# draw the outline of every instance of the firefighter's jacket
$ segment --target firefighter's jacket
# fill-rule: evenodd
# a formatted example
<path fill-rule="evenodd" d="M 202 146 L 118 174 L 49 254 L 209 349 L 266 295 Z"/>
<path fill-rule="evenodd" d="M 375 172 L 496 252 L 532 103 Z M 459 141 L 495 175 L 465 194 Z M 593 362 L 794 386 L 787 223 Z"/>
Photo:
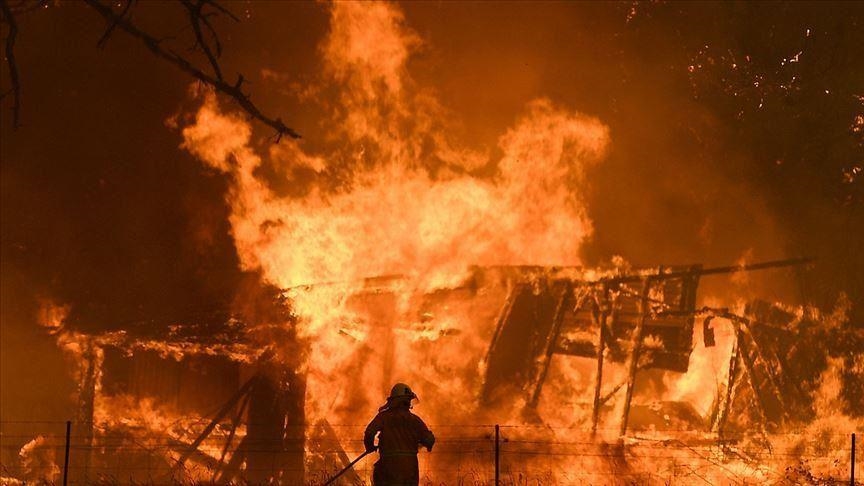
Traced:
<path fill-rule="evenodd" d="M 425 423 L 406 406 L 398 406 L 380 411 L 367 427 L 364 436 L 364 444 L 367 450 L 374 449 L 374 438 L 378 435 L 378 443 L 379 459 L 375 465 L 373 473 L 373 484 L 377 486 L 390 486 L 417 485 L 419 481 L 419 470 L 417 458 L 418 449 L 422 445 L 430 451 L 435 441 L 434 436 Z"/>

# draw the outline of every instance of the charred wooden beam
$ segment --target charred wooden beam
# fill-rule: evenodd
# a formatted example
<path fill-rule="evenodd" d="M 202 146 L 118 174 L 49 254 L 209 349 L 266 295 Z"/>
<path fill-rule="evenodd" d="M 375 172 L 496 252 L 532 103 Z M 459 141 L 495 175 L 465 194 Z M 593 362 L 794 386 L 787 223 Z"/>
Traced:
<path fill-rule="evenodd" d="M 185 462 L 199 447 L 221 421 L 234 409 L 237 404 L 250 390 L 259 379 L 256 375 L 248 380 L 219 410 L 205 428 L 189 446 L 176 462 L 176 468 L 182 468 Z"/>
<path fill-rule="evenodd" d="M 227 465 L 223 467 L 216 481 L 217 484 L 229 484 L 233 483 L 234 479 L 239 477 L 241 473 L 241 468 L 247 458 L 248 452 L 250 448 L 249 443 L 248 436 L 245 436 L 239 443 L 237 447 L 232 454 L 231 458 Z"/>
<path fill-rule="evenodd" d="M 729 411 L 735 398 L 743 372 L 746 376 L 754 397 L 753 404 L 758 414 L 760 426 L 764 429 L 766 425 L 781 426 L 789 419 L 789 401 L 794 402 L 799 393 L 800 388 L 792 381 L 785 377 L 780 358 L 770 347 L 764 348 L 760 345 L 759 336 L 753 333 L 755 322 L 749 318 L 732 313 L 725 309 L 706 308 L 697 311 L 709 318 L 718 317 L 727 319 L 734 325 L 736 338 L 733 344 L 733 351 L 730 357 L 729 374 L 724 396 L 718 399 L 717 411 L 711 426 L 713 431 L 722 434 L 727 422 Z"/>
<path fill-rule="evenodd" d="M 501 309 L 496 320 L 496 324 L 494 333 L 490 342 L 490 345 L 484 358 L 484 361 L 488 364 L 490 358 L 494 353 L 502 331 L 512 310 L 513 305 L 516 299 L 517 293 L 517 288 L 521 288 L 521 285 L 517 285 L 517 287 L 510 290 L 504 304 Z"/>
<path fill-rule="evenodd" d="M 322 430 L 323 439 L 329 443 L 334 445 L 339 460 L 340 470 L 348 466 L 352 461 L 341 446 L 340 442 L 336 433 L 331 424 L 327 420 L 323 419 L 318 422 L 317 426 Z M 355 470 L 351 469 L 345 473 L 344 480 L 350 484 L 359 484 L 363 482 Z"/>
<path fill-rule="evenodd" d="M 606 323 L 608 314 L 609 306 L 608 300 L 609 296 L 609 287 L 605 285 L 602 288 L 602 294 L 599 302 L 596 302 L 598 314 L 594 314 L 595 321 L 599 328 L 598 345 L 595 382 L 592 413 L 592 424 L 591 431 L 592 435 L 596 433 L 599 421 L 601 402 L 600 403 L 603 372 L 604 356 L 606 345 Z"/>
<path fill-rule="evenodd" d="M 776 381 L 772 368 L 777 361 L 766 358 L 747 326 L 739 324 L 741 331 L 738 337 L 742 360 L 745 366 L 752 387 L 766 420 L 776 426 L 782 425 L 786 418 L 786 409 L 780 387 Z"/>
<path fill-rule="evenodd" d="M 643 340 L 643 332 L 644 326 L 650 312 L 648 305 L 649 294 L 652 280 L 647 277 L 643 283 L 641 292 L 640 309 L 641 315 L 633 332 L 631 343 L 631 350 L 627 366 L 628 372 L 624 405 L 622 413 L 621 423 L 619 437 L 625 436 L 628 424 L 629 414 L 635 381 Z"/>
<path fill-rule="evenodd" d="M 228 451 L 230 448 L 236 433 L 236 430 L 248 406 L 250 397 L 248 393 L 246 393 L 236 412 L 232 422 L 231 429 L 221 452 L 219 460 L 215 467 L 213 467 L 213 476 L 212 480 L 215 482 L 221 471 L 221 469 Z"/>
<path fill-rule="evenodd" d="M 815 259 L 807 257 L 796 258 L 770 261 L 751 264 L 735 265 L 706 268 L 689 268 L 685 270 L 653 272 L 645 272 L 605 277 L 596 280 L 597 283 L 612 284 L 633 283 L 640 282 L 649 276 L 663 279 L 684 277 L 689 276 L 700 276 L 733 273 L 803 265 L 813 263 Z"/>
<path fill-rule="evenodd" d="M 552 330 L 545 343 L 545 350 L 541 367 L 528 403 L 528 407 L 532 409 L 536 408 L 538 404 L 542 387 L 547 375 L 556 346 L 567 307 L 570 303 L 573 297 L 573 289 L 571 284 L 567 284 L 562 291 L 554 314 L 553 321 Z M 581 305 L 581 297 L 579 302 L 575 306 Z"/>
<path fill-rule="evenodd" d="M 94 415 L 96 395 L 96 387 L 99 371 L 99 354 L 100 350 L 93 339 L 86 339 L 84 346 L 85 367 L 82 380 L 79 386 L 78 398 L 79 402 L 78 419 L 82 427 L 83 453 L 79 460 L 83 463 L 80 478 L 85 483 L 90 481 L 89 475 L 92 459 L 92 454 L 95 435 L 94 420 Z"/>
<path fill-rule="evenodd" d="M 622 388 L 627 384 L 627 380 L 619 383 L 611 390 L 601 397 L 600 404 L 603 405 L 609 400 Z"/>
<path fill-rule="evenodd" d="M 306 417 L 305 411 L 306 389 L 306 376 L 304 372 L 299 372 L 294 368 L 286 372 L 283 400 L 285 413 L 284 417 L 285 429 L 283 437 L 283 453 L 280 465 L 280 470 L 283 481 L 289 484 L 305 484 Z"/>
<path fill-rule="evenodd" d="M 285 424 L 286 411 L 283 396 L 282 384 L 278 374 L 265 373 L 249 391 L 250 395 L 246 441 L 249 447 L 247 451 L 245 478 L 247 482 L 254 484 L 261 484 L 270 482 L 278 472 L 277 468 L 281 462 Z"/>
<path fill-rule="evenodd" d="M 735 390 L 739 381 L 740 369 L 739 344 L 738 339 L 734 339 L 731 352 L 726 386 L 722 396 L 719 401 L 715 418 L 711 426 L 711 430 L 719 435 L 717 437 L 722 437 L 726 424 L 731 404 L 735 396 Z"/>
<path fill-rule="evenodd" d="M 188 457 L 186 462 L 194 462 L 203 465 L 206 469 L 218 470 L 218 463 L 216 459 L 201 450 L 195 449 L 192 454 Z M 189 450 L 189 444 L 183 441 L 171 437 L 167 437 L 166 441 L 169 447 L 173 450 L 179 452 L 184 452 Z"/>
<path fill-rule="evenodd" d="M 755 376 L 753 370 L 753 364 L 750 357 L 745 349 L 741 349 L 740 358 L 740 362 L 747 376 L 747 380 L 754 395 L 754 399 L 752 403 L 756 410 L 759 417 L 758 423 L 760 427 L 760 432 L 763 436 L 767 436 L 765 425 L 768 420 L 768 416 L 766 412 L 766 406 L 762 399 L 763 398 L 758 385 L 755 381 Z M 743 330 L 738 326 L 736 333 L 736 339 L 739 343 L 739 346 L 744 346 L 745 334 Z"/>
<path fill-rule="evenodd" d="M 536 381 L 543 356 L 548 349 L 549 340 L 553 331 L 556 309 L 563 288 L 560 284 L 552 285 L 547 281 L 543 280 L 530 284 L 518 284 L 513 287 L 498 319 L 498 328 L 487 356 L 485 377 L 481 391 L 481 401 L 486 405 L 512 399 L 512 394 L 523 395 L 529 400 Z"/>

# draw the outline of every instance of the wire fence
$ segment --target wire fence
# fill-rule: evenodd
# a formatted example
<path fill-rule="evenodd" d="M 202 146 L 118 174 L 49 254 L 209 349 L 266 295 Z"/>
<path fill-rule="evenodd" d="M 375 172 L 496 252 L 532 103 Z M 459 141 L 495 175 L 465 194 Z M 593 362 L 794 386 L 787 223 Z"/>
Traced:
<path fill-rule="evenodd" d="M 514 425 L 465 425 L 441 424 L 430 426 L 437 438 L 432 452 L 421 451 L 418 456 L 421 485 L 505 485 L 696 484 L 864 484 L 853 480 L 852 434 L 836 432 L 773 434 L 769 437 L 740 433 L 720 437 L 702 432 L 670 430 L 634 433 L 622 439 L 603 440 L 613 432 L 600 429 L 596 436 L 581 428 Z M 362 437 L 365 425 L 323 423 L 279 431 L 275 435 L 250 423 L 234 428 L 222 423 L 204 435 L 201 427 L 179 427 L 171 423 L 147 427 L 120 423 L 107 427 L 74 421 L 67 439 L 65 422 L 46 421 L 16 422 L 0 421 L 0 484 L 64 484 L 64 475 L 68 484 L 252 484 L 266 483 L 320 485 L 364 452 Z M 377 453 L 362 459 L 334 484 L 370 484 Z"/>

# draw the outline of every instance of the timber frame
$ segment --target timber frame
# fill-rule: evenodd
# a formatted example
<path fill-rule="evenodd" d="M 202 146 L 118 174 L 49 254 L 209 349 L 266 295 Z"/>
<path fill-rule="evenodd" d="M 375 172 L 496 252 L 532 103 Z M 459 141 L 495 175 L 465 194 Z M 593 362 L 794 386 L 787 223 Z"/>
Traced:
<path fill-rule="evenodd" d="M 535 367 L 515 377 L 526 395 L 526 411 L 530 417 L 538 405 L 553 357 L 557 354 L 595 359 L 595 367 L 591 405 L 591 432 L 595 434 L 601 421 L 603 405 L 623 388 L 624 394 L 618 434 L 622 439 L 627 434 L 630 411 L 637 375 L 642 370 L 656 368 L 686 373 L 691 350 L 694 320 L 698 317 L 706 317 L 706 345 L 714 341 L 708 325 L 712 317 L 728 318 L 736 328 L 737 341 L 732 354 L 727 394 L 713 420 L 712 430 L 722 431 L 741 369 L 751 376 L 762 377 L 750 381 L 755 390 L 771 384 L 773 401 L 760 395 L 758 407 L 769 422 L 775 416 L 765 411 L 783 410 L 782 397 L 773 374 L 767 373 L 772 357 L 763 355 L 750 333 L 747 319 L 730 313 L 724 309 L 695 309 L 699 278 L 703 276 L 807 264 L 811 259 L 798 258 L 752 264 L 703 269 L 700 265 L 665 267 L 590 280 L 553 278 L 514 283 L 499 314 L 491 343 L 485 359 L 487 373 L 480 401 L 495 402 L 498 383 L 513 380 L 513 376 L 501 376 L 509 371 L 501 364 L 505 359 L 500 357 L 514 349 L 513 342 L 521 342 L 527 357 L 520 362 Z M 604 364 L 610 360 L 625 364 L 626 380 L 611 387 L 604 386 Z M 539 344 L 524 337 L 541 335 Z M 553 313 L 539 310 L 543 305 L 554 309 Z M 534 305 L 533 312 L 524 311 Z"/>

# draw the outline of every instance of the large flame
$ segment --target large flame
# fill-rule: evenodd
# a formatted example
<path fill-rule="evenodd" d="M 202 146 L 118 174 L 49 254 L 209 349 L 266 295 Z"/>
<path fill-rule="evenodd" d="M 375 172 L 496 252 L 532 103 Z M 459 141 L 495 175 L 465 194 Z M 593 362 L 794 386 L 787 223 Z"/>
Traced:
<path fill-rule="evenodd" d="M 599 120 L 558 107 L 545 98 L 529 103 L 523 116 L 499 140 L 500 158 L 452 143 L 437 102 L 414 87 L 404 65 L 418 38 L 401 26 L 401 15 L 392 5 L 342 2 L 332 5 L 331 33 L 322 47 L 328 81 L 339 87 L 339 103 L 334 110 L 334 124 L 318 137 L 338 137 L 343 143 L 330 154 L 309 154 L 293 142 L 269 150 L 270 161 L 289 173 L 291 167 L 306 167 L 320 175 L 301 198 L 279 197 L 259 173 L 263 158 L 252 149 L 250 127 L 244 119 L 221 110 L 213 97 L 207 97 L 193 124 L 183 130 L 184 146 L 212 167 L 230 174 L 234 182 L 230 197 L 234 237 L 244 268 L 261 269 L 268 280 L 281 287 L 351 280 L 395 273 L 432 288 L 454 282 L 471 264 L 578 264 L 580 244 L 591 234 L 591 225 L 580 194 L 586 167 L 602 158 L 608 144 L 608 130 Z M 348 177 L 335 186 L 328 176 L 345 155 L 352 157 Z M 476 176 L 476 167 L 491 167 Z"/>
<path fill-rule="evenodd" d="M 307 415 L 360 424 L 383 398 L 382 394 L 394 379 L 407 379 L 430 391 L 422 407 L 433 423 L 450 423 L 471 411 L 479 384 L 477 362 L 488 345 L 494 315 L 481 323 L 471 309 L 452 311 L 445 317 L 415 323 L 417 308 L 410 296 L 460 284 L 471 265 L 580 265 L 580 247 L 593 228 L 582 195 L 588 168 L 603 159 L 609 144 L 609 129 L 595 118 L 559 106 L 547 99 L 529 100 L 522 115 L 499 137 L 496 151 L 457 143 L 447 112 L 429 89 L 418 86 L 407 71 L 408 60 L 422 40 L 405 26 L 403 16 L 396 6 L 384 3 L 337 2 L 330 5 L 330 30 L 320 49 L 324 61 L 321 85 L 309 91 L 329 97 L 320 101 L 331 110 L 331 121 L 323 132 L 308 135 L 331 143 L 327 153 L 311 153 L 294 140 L 270 147 L 264 155 L 257 150 L 249 122 L 220 106 L 213 95 L 206 94 L 192 124 L 183 128 L 183 146 L 210 167 L 228 175 L 232 183 L 228 198 L 232 231 L 243 268 L 260 271 L 268 282 L 287 290 L 299 320 L 299 337 L 309 339 L 310 349 L 304 370 L 307 374 Z M 387 327 L 356 314 L 349 296 L 362 288 L 363 278 L 390 276 L 394 302 L 371 302 L 385 313 L 372 318 Z M 460 336 L 432 353 L 424 345 L 447 334 Z M 286 183 L 299 187 L 285 195 L 273 188 Z M 273 172 L 286 180 L 273 181 Z M 265 164 L 276 170 L 261 171 Z"/>

